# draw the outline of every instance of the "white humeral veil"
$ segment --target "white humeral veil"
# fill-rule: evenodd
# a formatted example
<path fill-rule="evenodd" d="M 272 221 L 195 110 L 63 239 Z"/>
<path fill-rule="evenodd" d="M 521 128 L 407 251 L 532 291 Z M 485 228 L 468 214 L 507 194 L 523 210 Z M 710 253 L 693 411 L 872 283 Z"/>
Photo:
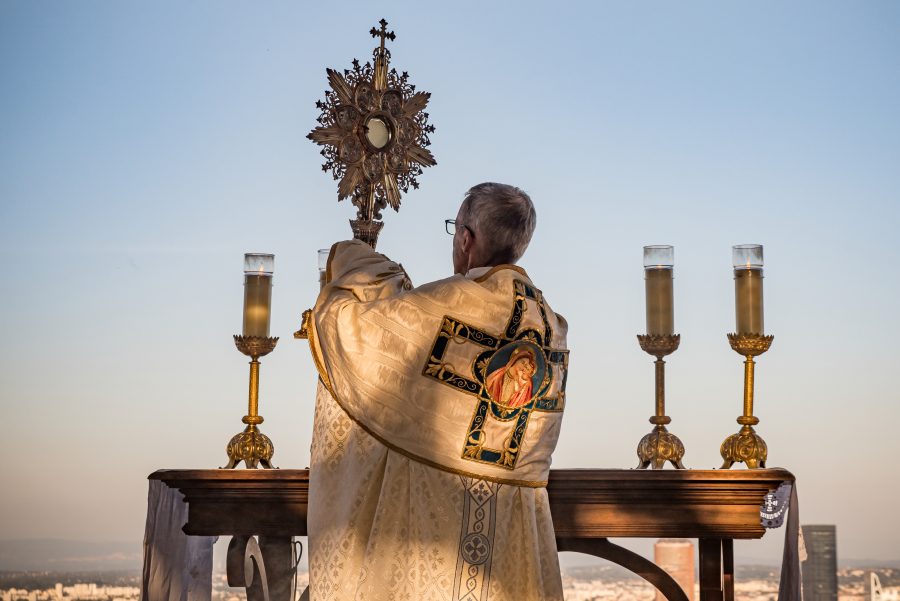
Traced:
<path fill-rule="evenodd" d="M 561 423 L 567 362 L 565 321 L 552 312 L 522 269 L 512 266 L 485 268 L 413 289 L 402 267 L 355 240 L 333 246 L 325 285 L 314 310 L 309 341 L 321 376 L 317 393 L 310 471 L 309 530 L 311 600 L 561 601 L 563 597 L 555 540 L 545 486 Z M 516 357 L 512 351 L 523 346 L 533 349 L 534 399 L 527 407 L 492 407 L 483 382 L 493 368 Z"/>
<path fill-rule="evenodd" d="M 184 496 L 178 489 L 170 488 L 161 480 L 149 480 L 148 508 L 143 546 L 143 569 L 141 593 L 141 601 L 209 601 L 212 593 L 212 578 L 213 546 L 218 537 L 212 536 L 189 536 L 183 533 L 182 528 L 187 521 L 188 506 L 184 501 Z"/>

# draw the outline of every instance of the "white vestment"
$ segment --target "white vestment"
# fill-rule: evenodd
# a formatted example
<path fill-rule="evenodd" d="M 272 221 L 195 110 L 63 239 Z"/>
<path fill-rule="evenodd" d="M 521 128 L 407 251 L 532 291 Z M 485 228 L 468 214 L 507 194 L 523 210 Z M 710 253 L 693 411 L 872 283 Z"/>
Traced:
<path fill-rule="evenodd" d="M 313 312 L 309 340 L 321 379 L 317 396 L 310 470 L 309 531 L 311 601 L 354 600 L 550 601 L 563 599 L 555 539 L 545 486 L 564 408 L 568 353 L 565 347 L 566 323 L 550 309 L 523 270 L 514 266 L 483 268 L 413 289 L 401 267 L 357 241 L 336 244 L 331 252 L 326 284 Z"/>

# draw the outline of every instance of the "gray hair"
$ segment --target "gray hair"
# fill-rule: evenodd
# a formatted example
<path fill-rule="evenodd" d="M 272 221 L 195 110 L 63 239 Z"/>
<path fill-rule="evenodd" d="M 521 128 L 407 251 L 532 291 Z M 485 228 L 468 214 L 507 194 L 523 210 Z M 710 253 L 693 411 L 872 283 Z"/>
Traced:
<path fill-rule="evenodd" d="M 515 263 L 525 251 L 530 241 L 536 226 L 536 213 L 529 195 L 517 187 L 505 184 L 486 182 L 475 186 L 468 190 L 462 204 L 466 223 L 482 240 L 489 264 L 494 265 Z"/>

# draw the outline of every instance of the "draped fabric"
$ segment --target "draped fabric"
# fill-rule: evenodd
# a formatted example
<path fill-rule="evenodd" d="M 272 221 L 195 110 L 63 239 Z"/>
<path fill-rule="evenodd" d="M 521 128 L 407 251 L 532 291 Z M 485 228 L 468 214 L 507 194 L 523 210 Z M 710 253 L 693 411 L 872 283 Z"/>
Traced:
<path fill-rule="evenodd" d="M 801 562 L 806 560 L 806 553 L 801 534 L 799 512 L 799 502 L 796 481 L 791 486 L 787 523 L 785 531 L 785 537 L 781 572 L 779 586 L 778 601 L 802 601 L 802 592 Z"/>
<path fill-rule="evenodd" d="M 310 341 L 321 378 L 317 395 L 312 449 L 309 514 L 311 600 L 389 599 L 479 601 L 563 599 L 558 560 L 545 485 L 565 403 L 565 379 L 568 362 L 565 321 L 554 313 L 523 270 L 512 266 L 479 269 L 414 289 L 402 268 L 360 242 L 345 242 L 333 247 L 326 284 L 314 310 Z"/>
<path fill-rule="evenodd" d="M 187 505 L 181 492 L 158 480 L 149 480 L 148 509 L 143 546 L 144 550 L 141 601 L 209 601 L 212 591 L 212 576 L 213 546 L 218 537 L 212 536 L 188 536 L 181 531 L 187 520 Z"/>

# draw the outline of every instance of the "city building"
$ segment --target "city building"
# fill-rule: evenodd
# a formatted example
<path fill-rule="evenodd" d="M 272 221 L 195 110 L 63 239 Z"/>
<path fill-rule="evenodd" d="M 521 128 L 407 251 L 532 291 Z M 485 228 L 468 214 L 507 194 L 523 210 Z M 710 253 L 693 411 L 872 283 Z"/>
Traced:
<path fill-rule="evenodd" d="M 694 601 L 695 579 L 695 552 L 693 543 L 685 539 L 677 539 L 665 538 L 659 540 L 654 547 L 654 562 L 671 575 L 682 588 L 690 601 Z M 667 601 L 658 590 L 656 596 L 656 601 Z"/>
<path fill-rule="evenodd" d="M 869 601 L 883 601 L 883 592 L 880 580 L 874 570 L 870 575 L 869 589 L 870 593 Z"/>
<path fill-rule="evenodd" d="M 808 557 L 801 565 L 802 574 L 803 596 L 805 601 L 838 601 L 838 593 L 836 534 L 836 529 L 834 525 L 802 525 L 802 533 Z"/>

